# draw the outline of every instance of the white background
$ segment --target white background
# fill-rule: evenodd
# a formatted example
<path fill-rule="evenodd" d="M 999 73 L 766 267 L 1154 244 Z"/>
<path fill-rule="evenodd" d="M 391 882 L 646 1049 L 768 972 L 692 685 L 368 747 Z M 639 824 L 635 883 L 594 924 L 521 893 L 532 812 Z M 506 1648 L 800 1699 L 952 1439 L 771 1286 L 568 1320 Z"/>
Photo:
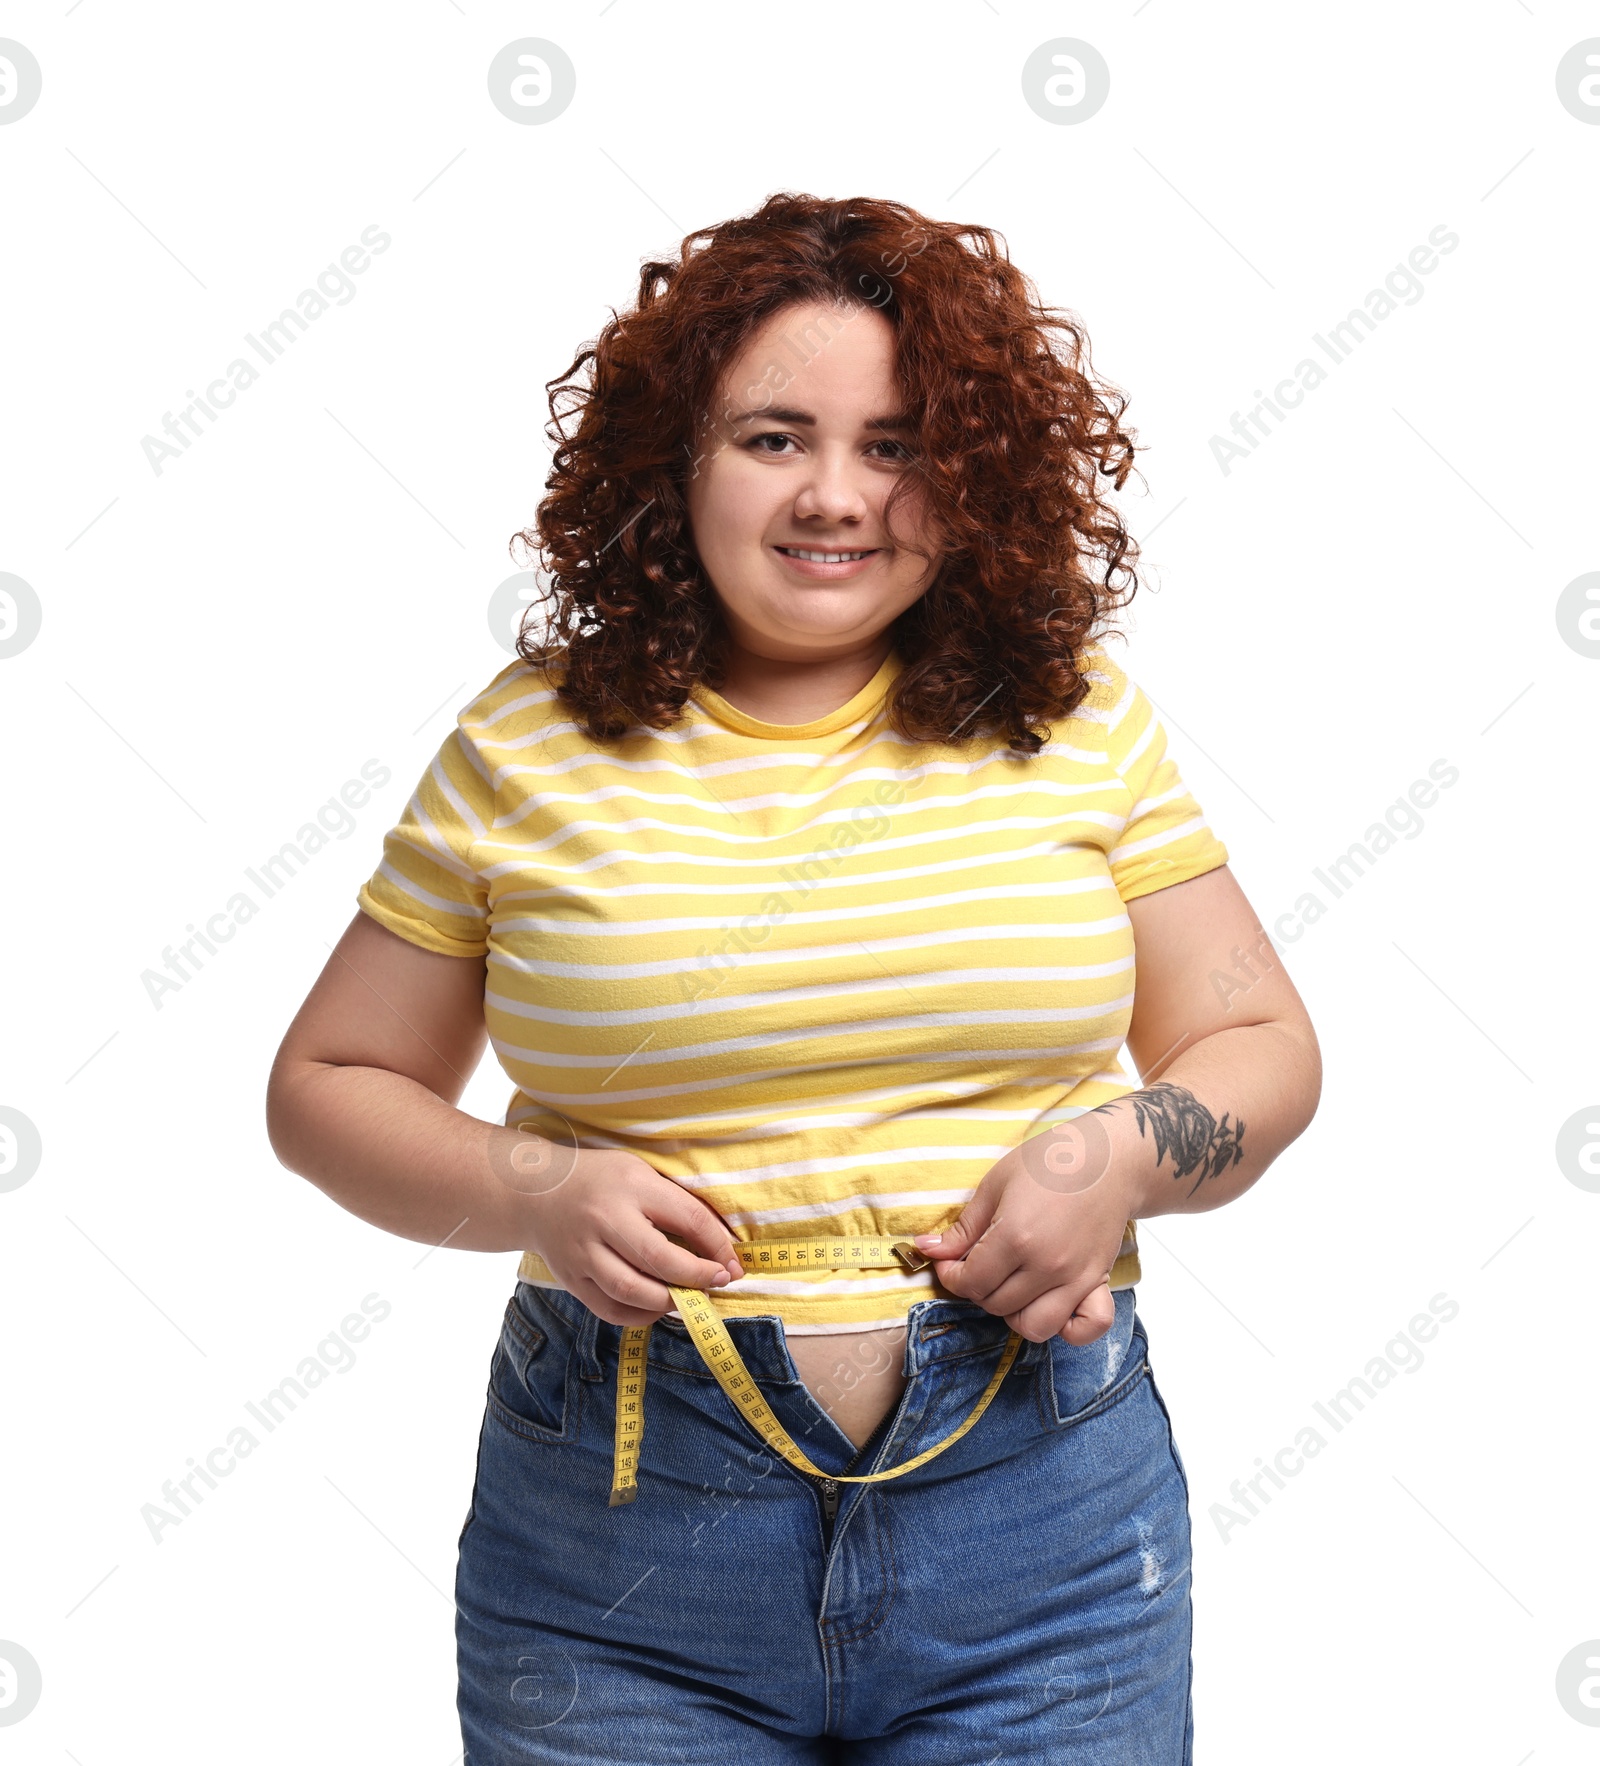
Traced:
<path fill-rule="evenodd" d="M 44 70 L 37 107 L 0 133 L 5 338 L 1 561 L 42 603 L 39 639 L 0 665 L 6 788 L 1 1102 L 37 1125 L 43 1162 L 0 1201 L 4 1517 L 0 1633 L 40 1662 L 41 1702 L 0 1740 L 16 1762 L 356 1760 L 443 1766 L 458 1756 L 450 1589 L 491 1354 L 517 1258 L 428 1250 L 366 1226 L 276 1164 L 262 1126 L 266 1070 L 418 775 L 464 703 L 509 659 L 485 619 L 546 473 L 544 384 L 635 290 L 640 261 L 782 189 L 882 197 L 998 229 L 1047 302 L 1079 312 L 1148 449 L 1125 506 L 1150 565 L 1123 654 L 1267 926 L 1313 887 L 1329 911 L 1282 951 L 1320 1034 L 1327 1074 L 1316 1121 L 1240 1203 L 1148 1227 L 1140 1304 L 1192 1487 L 1198 1759 L 1588 1762 L 1600 1738 L 1557 1701 L 1557 1665 L 1600 1630 L 1594 1520 L 1595 1266 L 1600 1200 L 1562 1172 L 1557 1130 L 1596 1100 L 1593 819 L 1599 666 L 1562 639 L 1556 598 L 1600 560 L 1594 525 L 1596 127 L 1557 102 L 1555 66 L 1600 14 L 1556 0 L 1319 7 L 1145 4 L 495 5 L 486 0 L 236 7 L 13 4 L 0 22 Z M 1461 244 L 1279 430 L 1224 474 L 1209 444 L 1440 224 Z M 153 472 L 140 445 L 373 223 L 393 245 L 182 457 Z M 335 1375 L 158 1544 L 140 1514 L 372 1292 L 393 1310 Z M 159 1011 L 141 979 L 374 757 L 391 782 Z M 1439 1293 L 1460 1313 L 1269 1505 L 1225 1535 L 1212 1513 Z M 487 100 L 490 58 L 524 35 L 553 38 L 577 66 L 575 101 L 547 126 L 518 127 Z M 1111 67 L 1111 97 L 1093 119 L 1057 127 L 1023 102 L 1021 66 L 1043 41 L 1089 40 Z M 1339 899 L 1314 880 L 1442 758 L 1461 776 Z M 500 1121 L 511 1086 L 490 1057 L 462 1106 Z"/>

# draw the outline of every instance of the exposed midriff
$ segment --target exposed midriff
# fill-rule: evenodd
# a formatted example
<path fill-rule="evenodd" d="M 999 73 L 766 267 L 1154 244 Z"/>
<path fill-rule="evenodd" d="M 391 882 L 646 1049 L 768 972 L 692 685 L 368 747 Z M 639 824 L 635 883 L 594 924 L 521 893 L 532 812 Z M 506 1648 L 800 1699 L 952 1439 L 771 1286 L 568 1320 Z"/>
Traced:
<path fill-rule="evenodd" d="M 854 1444 L 861 1446 L 896 1405 L 906 1384 L 902 1365 L 907 1330 L 903 1327 L 821 1335 L 787 1335 L 786 1342 L 797 1372 L 815 1400 Z"/>

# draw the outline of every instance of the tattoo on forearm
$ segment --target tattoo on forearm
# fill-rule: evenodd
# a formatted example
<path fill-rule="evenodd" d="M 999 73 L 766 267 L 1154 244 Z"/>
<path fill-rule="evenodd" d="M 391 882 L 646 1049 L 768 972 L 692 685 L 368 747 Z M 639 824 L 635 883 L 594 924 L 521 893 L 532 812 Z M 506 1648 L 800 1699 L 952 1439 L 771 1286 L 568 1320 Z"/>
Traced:
<path fill-rule="evenodd" d="M 1148 1124 L 1155 1143 L 1157 1166 L 1170 1153 L 1175 1167 L 1174 1180 L 1199 1173 L 1189 1193 L 1193 1194 L 1207 1178 L 1217 1176 L 1242 1159 L 1243 1120 L 1231 1121 L 1225 1111 L 1220 1121 L 1184 1087 L 1167 1082 L 1158 1082 L 1115 1101 L 1132 1106 L 1142 1137 Z"/>

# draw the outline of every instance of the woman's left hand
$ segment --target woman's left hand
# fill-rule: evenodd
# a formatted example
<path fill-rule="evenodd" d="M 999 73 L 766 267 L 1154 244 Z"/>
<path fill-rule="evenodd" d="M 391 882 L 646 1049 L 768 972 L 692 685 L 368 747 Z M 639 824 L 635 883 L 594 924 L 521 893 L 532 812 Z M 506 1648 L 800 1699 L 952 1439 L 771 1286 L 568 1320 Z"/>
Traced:
<path fill-rule="evenodd" d="M 987 1173 L 956 1223 L 941 1233 L 916 1236 L 917 1248 L 935 1260 L 935 1278 L 951 1294 L 973 1301 L 1033 1342 L 1059 1335 L 1072 1344 L 1090 1343 L 1108 1331 L 1115 1318 L 1109 1277 L 1133 1209 L 1129 1184 L 1118 1181 L 1114 1162 L 1086 1187 L 1073 1189 L 1053 1175 L 1048 1150 L 1038 1142 L 1027 1142 L 1003 1156 Z"/>

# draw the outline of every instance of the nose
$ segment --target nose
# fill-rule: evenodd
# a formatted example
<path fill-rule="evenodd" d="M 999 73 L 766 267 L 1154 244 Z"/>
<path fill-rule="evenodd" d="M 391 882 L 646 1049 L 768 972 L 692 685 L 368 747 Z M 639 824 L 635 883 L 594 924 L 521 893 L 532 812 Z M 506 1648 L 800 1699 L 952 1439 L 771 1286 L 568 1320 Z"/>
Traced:
<path fill-rule="evenodd" d="M 804 483 L 796 492 L 795 513 L 797 518 L 810 517 L 832 522 L 865 519 L 871 514 L 871 505 L 863 479 L 867 468 L 856 466 L 843 451 L 819 449 L 809 459 Z"/>

